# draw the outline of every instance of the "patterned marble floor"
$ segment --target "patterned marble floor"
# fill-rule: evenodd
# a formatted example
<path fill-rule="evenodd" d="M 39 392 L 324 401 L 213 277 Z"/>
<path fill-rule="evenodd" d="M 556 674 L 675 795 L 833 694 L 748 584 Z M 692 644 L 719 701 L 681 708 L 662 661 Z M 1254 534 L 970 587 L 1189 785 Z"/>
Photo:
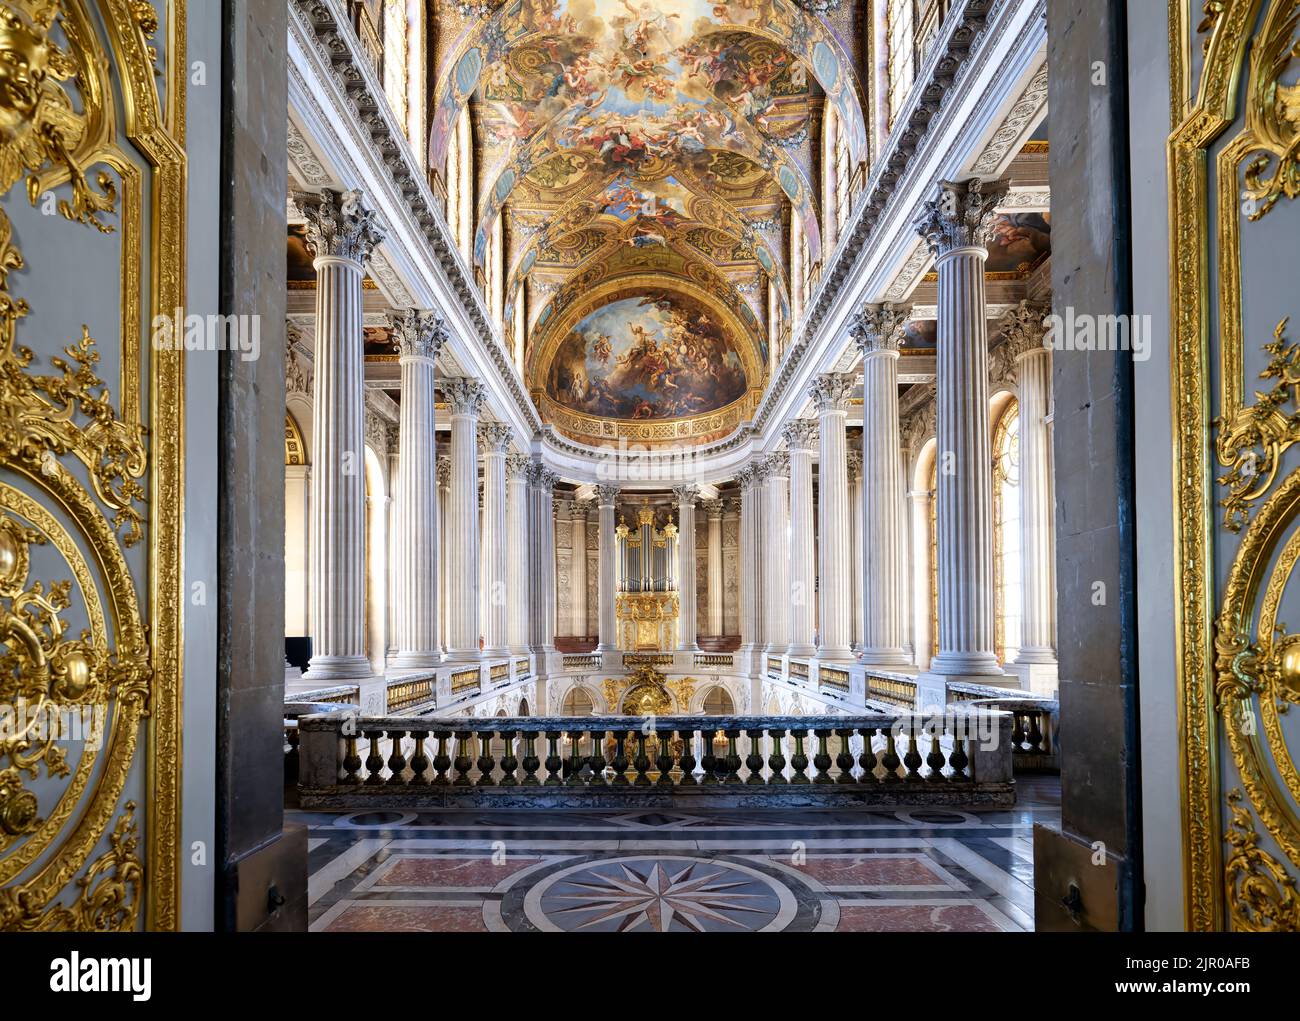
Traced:
<path fill-rule="evenodd" d="M 1016 809 L 980 812 L 937 810 L 863 812 L 838 810 L 667 812 L 379 812 L 336 815 L 293 811 L 289 818 L 310 826 L 310 924 L 313 931 L 1012 931 L 1033 928 L 1032 823 L 1059 824 L 1059 784 L 1055 778 L 1021 778 Z"/>

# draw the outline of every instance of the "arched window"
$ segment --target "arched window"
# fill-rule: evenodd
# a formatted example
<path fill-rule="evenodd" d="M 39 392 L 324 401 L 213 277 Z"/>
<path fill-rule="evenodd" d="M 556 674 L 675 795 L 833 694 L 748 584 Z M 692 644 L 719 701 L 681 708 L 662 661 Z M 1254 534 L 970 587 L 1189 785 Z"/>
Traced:
<path fill-rule="evenodd" d="M 594 708 L 594 703 L 589 693 L 581 687 L 575 687 L 568 692 L 563 701 L 561 715 L 574 717 L 592 715 Z"/>
<path fill-rule="evenodd" d="M 1016 657 L 1021 633 L 1022 595 L 1021 559 L 1019 413 L 1018 403 L 1012 397 L 997 418 L 992 441 L 993 467 L 995 624 L 995 652 L 1004 665 Z"/>
<path fill-rule="evenodd" d="M 715 686 L 706 693 L 703 705 L 705 715 L 714 716 L 730 715 L 735 712 L 734 703 L 729 693 L 722 686 Z"/>

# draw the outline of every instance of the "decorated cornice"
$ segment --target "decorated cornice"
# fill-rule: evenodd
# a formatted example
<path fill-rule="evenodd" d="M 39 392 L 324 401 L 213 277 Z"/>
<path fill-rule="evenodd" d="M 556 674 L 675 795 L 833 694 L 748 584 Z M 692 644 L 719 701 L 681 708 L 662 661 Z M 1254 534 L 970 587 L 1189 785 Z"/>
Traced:
<path fill-rule="evenodd" d="M 849 332 L 863 356 L 877 352 L 897 352 L 902 344 L 907 325 L 911 317 L 910 306 L 889 304 L 870 303 L 863 306 L 861 310 L 854 314 L 850 322 Z"/>
<path fill-rule="evenodd" d="M 322 188 L 318 194 L 302 193 L 295 194 L 295 202 L 306 220 L 306 243 L 317 258 L 336 257 L 364 264 L 373 250 L 384 239 L 384 233 L 375 220 L 375 211 L 364 207 L 359 190 L 340 192 L 330 188 Z"/>
<path fill-rule="evenodd" d="M 819 432 L 818 423 L 815 419 L 795 419 L 786 424 L 782 432 L 783 437 L 790 451 L 814 451 L 818 445 Z"/>
<path fill-rule="evenodd" d="M 432 360 L 436 359 L 448 337 L 448 331 L 440 312 L 408 309 L 390 313 L 389 319 L 402 356 Z"/>
<path fill-rule="evenodd" d="M 812 400 L 816 411 L 820 414 L 830 411 L 847 411 L 855 383 L 855 375 L 847 373 L 824 373 L 815 377 L 808 389 L 808 395 Z"/>
<path fill-rule="evenodd" d="M 513 439 L 513 431 L 508 425 L 498 422 L 481 422 L 478 427 L 478 439 L 481 451 L 486 454 L 495 453 L 506 453 Z"/>
<path fill-rule="evenodd" d="M 462 261 L 422 169 L 418 165 L 402 130 L 390 108 L 374 67 L 361 51 L 360 43 L 339 0 L 290 0 L 290 10 L 351 107 L 350 113 L 365 127 L 358 135 L 368 145 L 377 163 L 387 172 L 397 195 L 449 281 L 478 337 L 484 338 L 482 348 L 493 363 L 518 410 L 536 433 L 543 429 L 539 414 L 532 404 L 488 316 L 486 305 Z"/>
<path fill-rule="evenodd" d="M 921 214 L 913 224 L 936 259 L 962 248 L 985 247 L 992 238 L 992 227 L 996 209 L 1009 190 L 1009 180 L 1005 178 L 989 181 L 974 178 L 961 182 L 939 181 L 935 197 L 925 202 Z"/>
<path fill-rule="evenodd" d="M 453 416 L 478 416 L 487 397 L 487 389 L 479 380 L 467 377 L 453 377 L 442 380 L 440 388 L 449 405 Z"/>

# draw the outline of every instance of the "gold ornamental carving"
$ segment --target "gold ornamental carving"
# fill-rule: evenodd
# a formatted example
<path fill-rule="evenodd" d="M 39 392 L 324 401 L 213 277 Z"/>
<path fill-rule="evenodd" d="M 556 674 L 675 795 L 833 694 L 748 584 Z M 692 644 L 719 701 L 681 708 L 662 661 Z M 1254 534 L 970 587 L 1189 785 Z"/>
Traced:
<path fill-rule="evenodd" d="M 655 716 L 680 715 L 688 712 L 697 682 L 691 677 L 670 680 L 651 664 L 642 664 L 623 679 L 608 678 L 603 681 L 602 688 L 610 713 L 638 716 Z"/>
<path fill-rule="evenodd" d="M 1226 891 L 1233 929 L 1237 931 L 1262 932 L 1300 932 L 1300 899 L 1297 895 L 1296 882 L 1279 862 L 1259 846 L 1259 837 L 1249 811 L 1241 806 L 1242 792 L 1236 788 L 1228 796 L 1232 822 L 1225 837 L 1231 849 L 1226 865 Z"/>

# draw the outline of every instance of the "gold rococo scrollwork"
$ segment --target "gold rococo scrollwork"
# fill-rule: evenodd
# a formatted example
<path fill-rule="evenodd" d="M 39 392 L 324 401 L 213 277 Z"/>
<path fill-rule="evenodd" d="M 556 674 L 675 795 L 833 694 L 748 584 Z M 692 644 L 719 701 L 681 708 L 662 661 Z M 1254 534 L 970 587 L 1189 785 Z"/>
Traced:
<path fill-rule="evenodd" d="M 1230 917 L 1234 930 L 1254 932 L 1300 932 L 1300 904 L 1295 881 L 1280 863 L 1259 846 L 1259 837 L 1249 811 L 1241 806 L 1242 791 L 1235 789 L 1227 795 L 1233 822 L 1224 837 L 1232 849 L 1225 865 L 1226 894 L 1230 908 Z"/>

